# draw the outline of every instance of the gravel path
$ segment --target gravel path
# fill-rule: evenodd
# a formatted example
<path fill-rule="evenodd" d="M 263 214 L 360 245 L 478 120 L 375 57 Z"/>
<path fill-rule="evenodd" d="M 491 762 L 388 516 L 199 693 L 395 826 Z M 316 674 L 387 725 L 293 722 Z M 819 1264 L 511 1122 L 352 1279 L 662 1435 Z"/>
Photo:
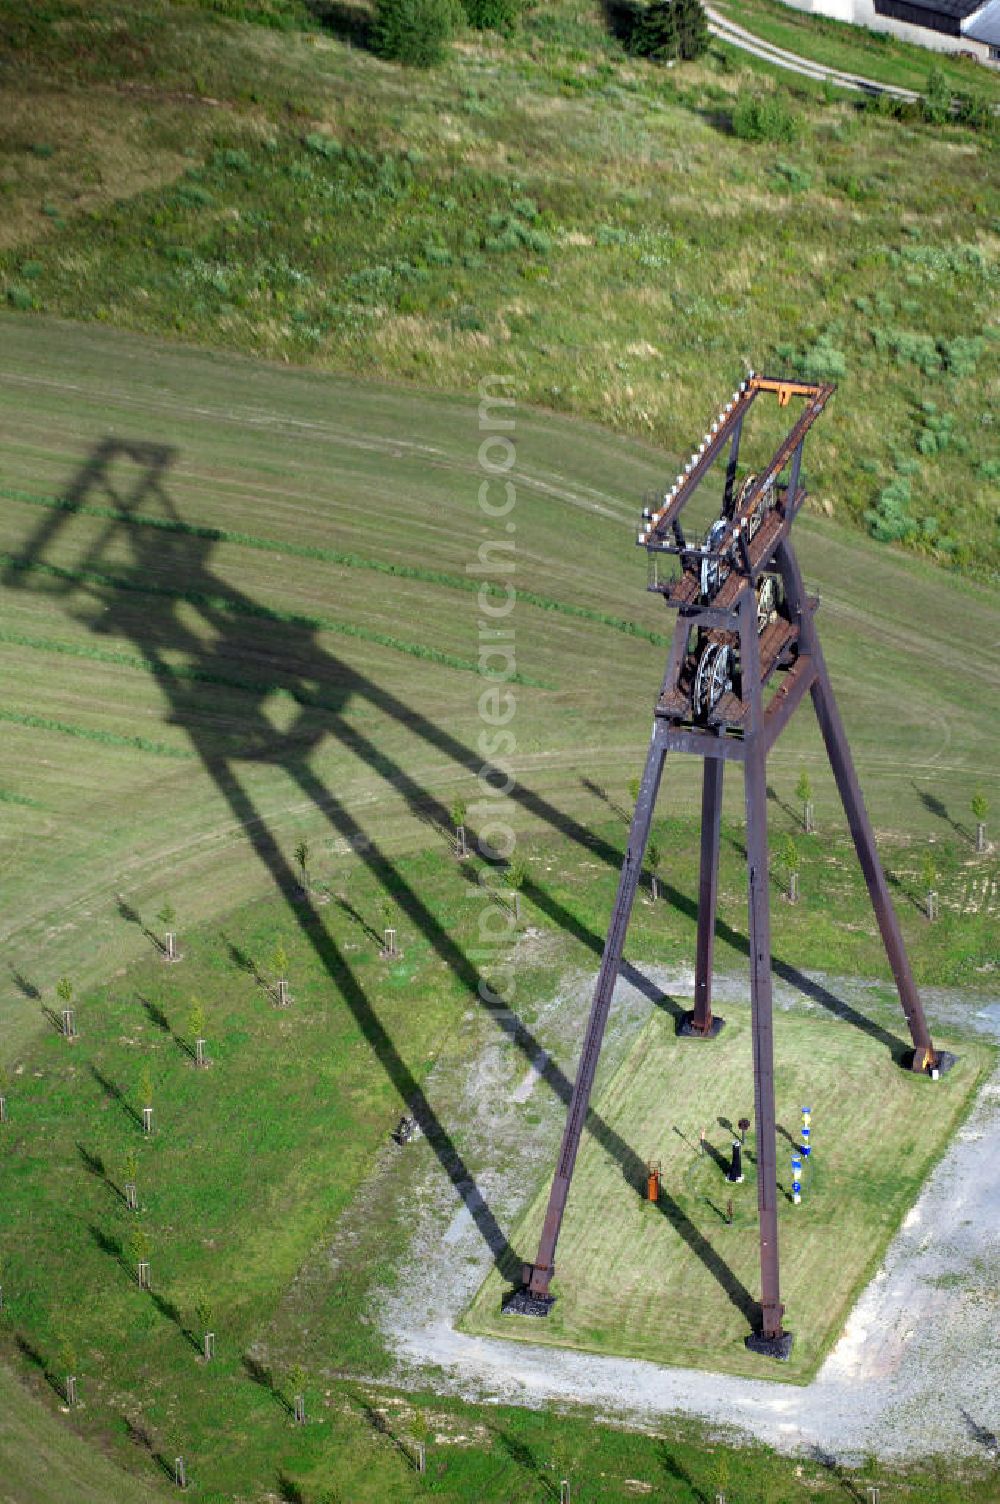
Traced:
<path fill-rule="evenodd" d="M 921 97 L 915 91 L 899 86 L 883 83 L 811 60 L 769 42 L 733 22 L 711 7 L 705 6 L 710 33 L 732 46 L 782 69 L 823 82 L 828 81 L 840 87 L 872 95 L 885 94 L 901 100 L 913 101 Z"/>
<path fill-rule="evenodd" d="M 678 1412 L 695 1416 L 722 1430 L 760 1439 L 782 1449 L 821 1452 L 843 1458 L 931 1453 L 1000 1456 L 1000 1205 L 992 1170 L 1000 1160 L 1000 1067 L 981 1090 L 972 1113 L 912 1209 L 880 1268 L 849 1317 L 842 1338 L 810 1386 L 793 1386 L 469 1336 L 452 1325 L 493 1263 L 470 1212 L 434 1165 L 415 1202 L 414 1240 L 393 1291 L 383 1292 L 378 1308 L 388 1343 L 398 1356 L 401 1381 L 432 1365 L 435 1384 L 486 1401 L 587 1404 L 610 1418 L 648 1424 Z M 532 1024 L 551 1056 L 531 1063 L 503 1037 L 488 1039 L 477 1067 L 457 1087 L 478 1188 L 469 1187 L 469 1199 L 482 1195 L 505 1226 L 510 1226 L 555 1149 L 565 1113 L 560 1091 L 566 1078 L 551 1061 L 572 1059 L 593 978 L 581 976 L 570 982 Z M 653 969 L 629 970 L 617 989 L 601 1075 L 609 1076 L 648 1013 L 653 984 L 676 998 L 691 996 L 694 978 Z M 924 998 L 932 1025 L 960 1024 L 1000 1040 L 1000 1002 L 971 1001 L 956 993 L 927 991 Z M 816 976 L 809 980 L 850 1007 L 881 1014 L 880 987 Z M 778 1007 L 820 1011 L 817 1002 L 775 979 Z M 716 984 L 719 1006 L 746 1007 L 743 979 Z M 519 1108 L 528 1092 L 540 1120 L 527 1151 Z"/>

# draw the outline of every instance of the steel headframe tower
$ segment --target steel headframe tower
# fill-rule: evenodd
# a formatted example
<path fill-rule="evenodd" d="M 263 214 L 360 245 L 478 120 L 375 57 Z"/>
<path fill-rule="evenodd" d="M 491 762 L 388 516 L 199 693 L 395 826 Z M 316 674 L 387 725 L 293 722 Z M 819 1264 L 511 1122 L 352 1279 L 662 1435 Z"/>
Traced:
<path fill-rule="evenodd" d="M 745 1339 L 752 1350 L 787 1359 L 793 1338 L 783 1329 L 779 1279 L 766 777 L 766 756 L 808 690 L 810 694 L 914 1044 L 911 1069 L 937 1075 L 952 1059 L 934 1050 L 903 943 L 815 627 L 818 598 L 806 596 L 789 533 L 806 495 L 799 482 L 805 436 L 835 391 L 834 385 L 769 379 L 750 373 L 718 416 L 670 490 L 645 512 L 637 542 L 650 554 L 650 589 L 660 593 L 677 618 L 578 1070 L 535 1262 L 523 1268 L 524 1285 L 505 1302 L 505 1310 L 544 1317 L 555 1299 L 548 1290 L 555 1271 L 555 1253 L 667 751 L 687 753 L 703 758 L 702 829 L 694 1007 L 679 1032 L 704 1040 L 715 1036 L 723 1021 L 712 1015 L 711 991 L 723 774 L 726 761 L 743 762 L 746 813 L 751 997 L 762 1299 L 760 1327 Z M 782 408 L 801 398 L 806 405 L 764 470 L 736 485 L 743 421 L 761 394 L 773 394 Z M 715 462 L 725 455 L 722 512 L 703 539 L 686 538 L 680 515 Z M 765 705 L 765 692 L 774 675 L 781 679 Z M 673 566 L 661 580 L 661 558 L 666 554 Z"/>

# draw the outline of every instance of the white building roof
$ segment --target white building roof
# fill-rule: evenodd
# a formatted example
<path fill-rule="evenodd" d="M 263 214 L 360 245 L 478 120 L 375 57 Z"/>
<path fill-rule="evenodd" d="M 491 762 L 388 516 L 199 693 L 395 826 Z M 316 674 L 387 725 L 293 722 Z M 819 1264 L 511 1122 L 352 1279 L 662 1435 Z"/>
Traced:
<path fill-rule="evenodd" d="M 961 34 L 973 40 L 1000 48 L 1000 0 L 989 0 L 985 5 L 970 16 L 962 24 Z"/>

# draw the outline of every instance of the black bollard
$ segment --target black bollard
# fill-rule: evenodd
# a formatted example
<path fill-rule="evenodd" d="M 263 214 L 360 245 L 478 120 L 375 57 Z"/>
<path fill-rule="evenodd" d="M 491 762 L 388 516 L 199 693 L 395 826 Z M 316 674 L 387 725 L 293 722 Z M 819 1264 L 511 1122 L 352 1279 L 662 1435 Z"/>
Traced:
<path fill-rule="evenodd" d="M 742 1147 L 739 1138 L 734 1138 L 732 1142 L 732 1162 L 726 1178 L 731 1183 L 743 1183 L 742 1160 Z"/>

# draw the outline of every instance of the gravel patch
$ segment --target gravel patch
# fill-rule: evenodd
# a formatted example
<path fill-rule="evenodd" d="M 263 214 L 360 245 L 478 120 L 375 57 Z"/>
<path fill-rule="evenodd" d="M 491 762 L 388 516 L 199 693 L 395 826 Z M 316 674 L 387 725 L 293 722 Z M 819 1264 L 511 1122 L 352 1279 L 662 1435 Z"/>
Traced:
<path fill-rule="evenodd" d="M 984 1085 L 968 1120 L 931 1176 L 875 1275 L 848 1317 L 842 1337 L 813 1382 L 801 1387 L 466 1335 L 453 1326 L 501 1250 L 486 1248 L 475 1218 L 476 1205 L 485 1200 L 502 1227 L 511 1227 L 555 1156 L 594 978 L 583 974 L 570 978 L 532 1020 L 527 1074 L 524 1032 L 516 1013 L 497 1009 L 485 1023 L 478 1057 L 459 1079 L 430 1079 L 429 1095 L 449 1104 L 449 1118 L 463 1125 L 463 1155 L 476 1181 L 457 1189 L 430 1163 L 413 1206 L 413 1236 L 392 1290 L 380 1292 L 376 1307 L 387 1345 L 396 1355 L 400 1383 L 414 1383 L 420 1370 L 433 1369 L 433 1385 L 481 1401 L 591 1406 L 608 1419 L 644 1426 L 683 1413 L 733 1437 L 757 1438 L 783 1450 L 833 1454 L 840 1458 L 1000 1454 L 1000 1198 L 995 1193 L 993 1168 L 1000 1160 L 1000 1067 Z M 693 972 L 625 966 L 616 993 L 596 1090 L 610 1077 L 662 993 L 670 1006 L 688 1007 L 693 993 Z M 775 1006 L 829 1016 L 834 1027 L 851 1027 L 855 1009 L 903 1036 L 906 1027 L 885 985 L 810 974 L 794 983 L 775 978 Z M 1000 1003 L 927 988 L 923 996 L 932 1027 L 961 1027 L 1000 1040 Z M 722 977 L 715 983 L 715 1002 L 721 1012 L 748 1006 L 746 980 Z"/>

